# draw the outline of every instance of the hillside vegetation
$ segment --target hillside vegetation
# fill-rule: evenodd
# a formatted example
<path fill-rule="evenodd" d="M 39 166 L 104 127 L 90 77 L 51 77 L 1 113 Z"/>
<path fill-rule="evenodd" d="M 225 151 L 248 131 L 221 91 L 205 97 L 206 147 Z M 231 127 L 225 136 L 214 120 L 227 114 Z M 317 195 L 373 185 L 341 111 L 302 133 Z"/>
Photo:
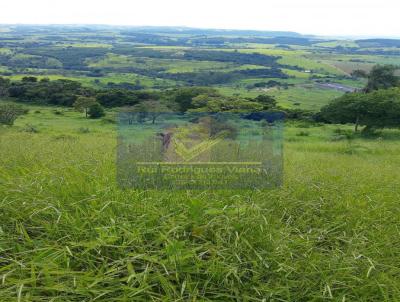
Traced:
<path fill-rule="evenodd" d="M 120 190 L 115 183 L 115 126 L 105 120 L 91 120 L 76 112 L 59 108 L 31 107 L 29 114 L 17 120 L 14 128 L 0 129 L 0 149 L 1 239 L 0 243 L 2 284 L 0 288 L 2 300 L 39 301 L 146 301 L 150 300 L 275 301 L 319 301 L 327 299 L 342 301 L 396 301 L 400 296 L 399 280 L 400 254 L 397 225 L 400 218 L 398 204 L 400 182 L 399 132 L 385 131 L 375 138 L 345 138 L 346 128 L 339 130 L 334 126 L 311 126 L 304 124 L 287 124 L 285 132 L 285 171 L 283 188 L 262 191 L 150 191 Z"/>

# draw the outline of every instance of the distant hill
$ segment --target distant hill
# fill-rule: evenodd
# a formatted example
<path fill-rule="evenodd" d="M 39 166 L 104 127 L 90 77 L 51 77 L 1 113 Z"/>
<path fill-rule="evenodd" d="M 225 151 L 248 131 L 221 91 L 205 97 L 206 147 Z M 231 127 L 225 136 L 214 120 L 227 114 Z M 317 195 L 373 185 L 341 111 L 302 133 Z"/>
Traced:
<path fill-rule="evenodd" d="M 356 40 L 356 43 L 361 47 L 395 47 L 400 48 L 400 39 L 364 39 L 362 40 Z"/>
<path fill-rule="evenodd" d="M 207 35 L 230 36 L 243 36 L 266 37 L 305 37 L 300 34 L 295 32 L 285 31 L 269 31 L 247 30 L 223 29 L 207 29 L 184 27 L 160 27 L 146 26 L 144 27 L 129 27 L 132 29 L 143 32 L 154 33 L 182 34 L 199 35 Z"/>
<path fill-rule="evenodd" d="M 207 29 L 184 27 L 145 26 L 123 26 L 101 25 L 54 25 L 36 25 L 22 24 L 20 25 L 0 25 L 0 27 L 5 26 L 13 32 L 23 32 L 27 33 L 32 32 L 39 32 L 70 31 L 77 32 L 82 31 L 89 32 L 87 31 L 112 30 L 132 31 L 136 32 L 154 34 L 180 34 L 193 35 L 222 36 L 233 36 L 235 37 L 240 36 L 272 38 L 277 37 L 282 37 L 303 38 L 308 37 L 295 32 L 285 31 L 270 31 L 248 30 L 222 29 Z"/>

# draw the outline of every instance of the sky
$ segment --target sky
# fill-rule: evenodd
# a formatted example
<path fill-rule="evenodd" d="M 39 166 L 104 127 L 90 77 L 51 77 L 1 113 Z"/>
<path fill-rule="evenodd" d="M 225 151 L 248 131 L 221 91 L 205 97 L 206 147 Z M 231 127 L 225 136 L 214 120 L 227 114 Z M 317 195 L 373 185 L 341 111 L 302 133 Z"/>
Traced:
<path fill-rule="evenodd" d="M 206 28 L 271 30 L 294 31 L 298 33 L 331 36 L 400 37 L 400 24 L 399 20 L 400 0 L 267 0 L 139 0 L 115 0 L 109 1 L 93 0 L 0 0 L 0 24 L 95 24 L 128 25 L 179 26 Z"/>

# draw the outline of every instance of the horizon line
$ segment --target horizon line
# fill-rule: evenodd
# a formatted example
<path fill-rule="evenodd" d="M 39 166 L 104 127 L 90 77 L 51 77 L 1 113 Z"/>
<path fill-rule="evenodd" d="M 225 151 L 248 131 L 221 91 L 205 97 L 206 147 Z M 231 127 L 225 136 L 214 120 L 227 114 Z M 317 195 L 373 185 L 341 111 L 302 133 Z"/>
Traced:
<path fill-rule="evenodd" d="M 230 31 L 250 31 L 263 33 L 269 32 L 286 33 L 297 34 L 304 37 L 322 38 L 337 39 L 341 40 L 348 39 L 374 39 L 378 38 L 385 39 L 390 39 L 399 40 L 400 36 L 381 35 L 353 34 L 339 35 L 335 35 L 312 33 L 304 33 L 293 30 L 279 30 L 259 29 L 249 28 L 245 29 L 241 28 L 230 28 L 208 27 L 196 27 L 184 25 L 141 25 L 127 24 L 93 23 L 22 23 L 18 22 L 14 23 L 4 23 L 0 22 L 0 26 L 94 26 L 117 27 L 146 28 L 161 28 L 192 29 L 207 30 Z"/>

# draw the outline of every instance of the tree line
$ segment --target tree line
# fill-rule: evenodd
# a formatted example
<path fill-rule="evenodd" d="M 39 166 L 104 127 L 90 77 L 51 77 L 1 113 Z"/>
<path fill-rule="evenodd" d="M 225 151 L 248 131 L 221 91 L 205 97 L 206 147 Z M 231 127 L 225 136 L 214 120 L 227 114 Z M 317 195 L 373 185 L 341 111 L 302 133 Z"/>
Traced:
<path fill-rule="evenodd" d="M 120 88 L 96 89 L 82 86 L 79 82 L 65 79 L 51 80 L 45 78 L 40 79 L 30 76 L 17 81 L 12 81 L 6 78 L 0 78 L 0 97 L 9 98 L 20 103 L 72 107 L 84 113 L 86 117 L 96 118 L 104 116 L 104 107 L 108 108 L 121 107 L 140 111 L 155 112 L 160 111 L 169 112 L 206 111 L 210 112 L 227 111 L 250 111 L 250 112 L 267 110 L 282 111 L 286 112 L 288 117 L 295 118 L 302 117 L 301 111 L 282 108 L 277 105 L 277 101 L 273 97 L 266 95 L 261 95 L 255 98 L 245 98 L 237 96 L 225 96 L 220 94 L 218 90 L 210 87 L 181 87 L 160 91 L 132 90 Z"/>
<path fill-rule="evenodd" d="M 19 82 L 0 77 L 0 97 L 9 97 L 21 103 L 34 103 L 44 105 L 53 105 L 73 107 L 80 111 L 84 112 L 86 117 L 97 118 L 104 116 L 104 108 L 122 107 L 143 112 L 158 112 L 162 111 L 185 112 L 220 112 L 224 111 L 243 112 L 275 111 L 284 113 L 288 119 L 297 119 L 328 123 L 354 124 L 356 132 L 363 125 L 363 131 L 371 131 L 382 128 L 400 126 L 400 80 L 396 73 L 397 67 L 388 65 L 382 66 L 378 65 L 374 67 L 370 73 L 362 75 L 368 78 L 367 84 L 362 91 L 346 94 L 332 101 L 316 113 L 298 109 L 290 109 L 279 106 L 274 98 L 265 94 L 252 98 L 245 98 L 238 96 L 225 96 L 220 94 L 218 90 L 210 87 L 181 87 L 162 91 L 130 90 L 121 88 L 95 89 L 87 87 L 76 81 L 61 79 L 52 81 L 44 78 L 40 80 L 35 77 L 24 77 Z M 20 108 L 12 107 L 13 115 L 3 106 L 4 115 L 15 117 L 25 112 Z M 10 119 L 4 124 L 11 124 Z"/>

